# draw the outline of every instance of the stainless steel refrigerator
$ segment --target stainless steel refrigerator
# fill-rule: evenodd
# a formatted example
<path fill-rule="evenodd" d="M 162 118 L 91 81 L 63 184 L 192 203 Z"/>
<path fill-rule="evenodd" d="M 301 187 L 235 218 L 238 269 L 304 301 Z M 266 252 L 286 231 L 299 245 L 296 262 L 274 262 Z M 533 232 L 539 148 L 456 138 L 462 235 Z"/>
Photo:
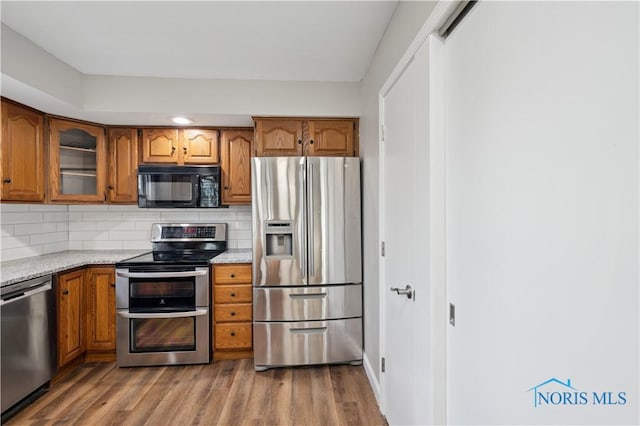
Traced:
<path fill-rule="evenodd" d="M 253 325 L 255 370 L 263 370 L 270 367 L 338 363 L 360 364 L 362 360 L 362 286 L 360 164 L 358 158 L 342 157 L 253 157 L 252 162 L 252 193 L 254 316 Z"/>

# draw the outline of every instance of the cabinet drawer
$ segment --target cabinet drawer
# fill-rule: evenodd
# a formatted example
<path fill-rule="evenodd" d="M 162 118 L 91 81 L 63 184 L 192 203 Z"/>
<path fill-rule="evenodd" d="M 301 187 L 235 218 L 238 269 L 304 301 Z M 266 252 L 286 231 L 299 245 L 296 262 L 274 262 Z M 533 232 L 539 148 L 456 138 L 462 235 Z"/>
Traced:
<path fill-rule="evenodd" d="M 215 349 L 221 350 L 228 349 L 251 349 L 252 345 L 252 323 L 224 323 L 224 324 L 215 324 L 215 339 L 214 343 Z"/>
<path fill-rule="evenodd" d="M 301 322 L 278 322 L 254 323 L 255 342 L 254 349 L 254 360 L 256 366 L 266 365 L 271 366 L 321 364 L 328 363 L 355 362 L 362 360 L 362 318 L 351 318 L 353 319 Z"/>
<path fill-rule="evenodd" d="M 226 284 L 243 283 L 250 284 L 252 283 L 251 274 L 251 265 L 243 264 L 231 264 L 227 265 L 218 265 L 214 266 L 214 284 Z"/>
<path fill-rule="evenodd" d="M 362 285 L 357 284 L 353 285 L 346 285 L 319 287 L 254 288 L 255 321 L 286 321 L 319 320 L 349 318 L 362 316 Z"/>
<path fill-rule="evenodd" d="M 252 320 L 252 304 L 248 303 L 242 304 L 214 304 L 214 317 L 216 322 L 244 322 Z"/>
<path fill-rule="evenodd" d="M 215 285 L 214 288 L 214 297 L 213 304 L 226 303 L 235 303 L 252 302 L 252 286 L 244 284 L 245 285 L 221 285 L 223 286 Z"/>

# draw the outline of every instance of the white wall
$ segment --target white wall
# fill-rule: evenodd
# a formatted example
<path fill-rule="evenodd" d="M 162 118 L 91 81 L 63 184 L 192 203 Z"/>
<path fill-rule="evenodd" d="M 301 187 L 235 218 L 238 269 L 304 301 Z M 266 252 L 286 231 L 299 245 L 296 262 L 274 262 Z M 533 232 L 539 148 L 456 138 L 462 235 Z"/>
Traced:
<path fill-rule="evenodd" d="M 456 304 L 456 327 L 449 327 L 449 421 L 454 424 L 636 424 L 640 423 L 639 229 L 639 51 L 639 3 L 633 2 L 479 2 L 445 43 L 447 179 L 447 277 L 450 300 Z M 569 378 L 575 391 L 553 381 L 539 391 L 557 393 L 554 403 L 535 406 L 533 387 L 553 378 L 566 383 Z M 593 393 L 611 392 L 611 404 L 596 403 Z M 569 398 L 560 404 L 562 392 L 568 392 Z M 618 396 L 625 391 L 626 403 Z"/>
<path fill-rule="evenodd" d="M 1 241 L 0 262 L 19 259 L 66 250 L 94 250 L 151 249 L 150 236 L 151 224 L 155 222 L 187 221 L 200 222 L 218 222 L 227 223 L 228 248 L 251 248 L 251 206 L 233 206 L 222 209 L 140 209 L 134 205 L 49 205 L 27 204 L 0 204 Z"/>
<path fill-rule="evenodd" d="M 359 83 L 321 82 L 287 82 L 275 81 L 148 78 L 85 75 L 56 58 L 7 26 L 1 25 L 2 59 L 1 63 L 2 81 L 0 88 L 1 95 L 48 113 L 105 124 L 171 125 L 170 118 L 177 114 L 189 115 L 194 121 L 194 125 L 223 126 L 252 126 L 251 115 L 313 116 L 339 116 L 358 117 L 361 109 Z"/>
<path fill-rule="evenodd" d="M 378 155 L 379 143 L 379 91 L 435 7 L 436 2 L 400 2 L 387 28 L 369 68 L 362 82 L 362 110 L 360 124 L 360 155 L 363 160 L 363 230 L 364 248 L 363 252 L 364 264 L 364 318 L 365 354 L 373 369 L 375 379 L 379 381 L 380 367 L 379 316 L 380 309 L 379 290 L 381 284 L 379 280 L 379 197 Z"/>

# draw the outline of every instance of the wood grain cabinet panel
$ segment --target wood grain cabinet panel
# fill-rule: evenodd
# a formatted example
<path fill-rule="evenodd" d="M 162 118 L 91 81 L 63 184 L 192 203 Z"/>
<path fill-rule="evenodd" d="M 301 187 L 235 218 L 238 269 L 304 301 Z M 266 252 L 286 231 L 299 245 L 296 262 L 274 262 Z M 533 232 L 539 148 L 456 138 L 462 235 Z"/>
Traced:
<path fill-rule="evenodd" d="M 113 203 L 120 203 L 137 204 L 137 171 L 139 158 L 138 143 L 138 131 L 134 128 L 111 128 L 108 130 L 109 152 L 109 173 L 107 190 L 108 196 L 108 200 Z"/>
<path fill-rule="evenodd" d="M 358 156 L 358 119 L 330 119 L 312 118 L 289 119 L 265 117 L 254 117 L 255 125 L 255 156 L 343 156 L 347 157 Z"/>
<path fill-rule="evenodd" d="M 231 204 L 251 204 L 251 157 L 253 136 L 253 132 L 249 130 L 224 130 L 221 135 L 221 162 L 222 184 L 222 203 L 226 205 Z"/>
<path fill-rule="evenodd" d="M 57 282 L 57 301 L 58 323 L 57 341 L 58 345 L 58 366 L 61 367 L 81 355 L 84 351 L 83 317 L 84 313 L 83 306 L 83 269 L 58 275 Z"/>
<path fill-rule="evenodd" d="M 2 136 L 1 143 L 2 165 L 2 178 L 1 197 L 2 201 L 17 201 L 40 202 L 45 200 L 44 149 L 44 115 L 37 112 L 2 100 Z"/>
<path fill-rule="evenodd" d="M 307 146 L 307 155 L 312 156 L 354 156 L 354 122 L 349 120 L 308 120 L 309 136 L 309 142 Z"/>
<path fill-rule="evenodd" d="M 180 142 L 178 129 L 142 129 L 142 150 L 143 152 L 142 161 L 146 163 L 160 163 L 179 164 L 180 151 L 178 150 Z"/>
<path fill-rule="evenodd" d="M 214 164 L 219 162 L 218 147 L 218 130 L 213 130 L 185 129 L 181 131 L 182 164 Z"/>
<path fill-rule="evenodd" d="M 298 156 L 303 155 L 303 121 L 299 120 L 293 120 L 264 118 L 262 119 L 255 119 L 255 146 L 256 156 Z"/>
<path fill-rule="evenodd" d="M 86 308 L 87 306 L 86 325 L 86 350 L 104 350 L 108 351 L 115 350 L 116 344 L 116 315 L 115 292 L 115 270 L 113 267 L 85 268 Z"/>
<path fill-rule="evenodd" d="M 219 264 L 213 266 L 213 301 L 214 305 L 212 318 L 214 358 L 218 359 L 225 358 L 230 359 L 252 357 L 252 297 L 253 289 L 251 279 L 251 264 Z"/>

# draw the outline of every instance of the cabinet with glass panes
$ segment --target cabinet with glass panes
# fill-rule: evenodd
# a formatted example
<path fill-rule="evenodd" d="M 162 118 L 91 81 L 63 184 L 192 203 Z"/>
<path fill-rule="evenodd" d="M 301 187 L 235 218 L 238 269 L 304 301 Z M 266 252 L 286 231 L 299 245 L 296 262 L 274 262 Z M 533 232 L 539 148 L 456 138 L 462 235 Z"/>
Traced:
<path fill-rule="evenodd" d="M 50 141 L 50 190 L 49 194 L 52 201 L 66 201 L 93 202 L 106 201 L 106 154 L 105 131 L 104 127 L 58 119 L 50 119 L 49 123 Z"/>

